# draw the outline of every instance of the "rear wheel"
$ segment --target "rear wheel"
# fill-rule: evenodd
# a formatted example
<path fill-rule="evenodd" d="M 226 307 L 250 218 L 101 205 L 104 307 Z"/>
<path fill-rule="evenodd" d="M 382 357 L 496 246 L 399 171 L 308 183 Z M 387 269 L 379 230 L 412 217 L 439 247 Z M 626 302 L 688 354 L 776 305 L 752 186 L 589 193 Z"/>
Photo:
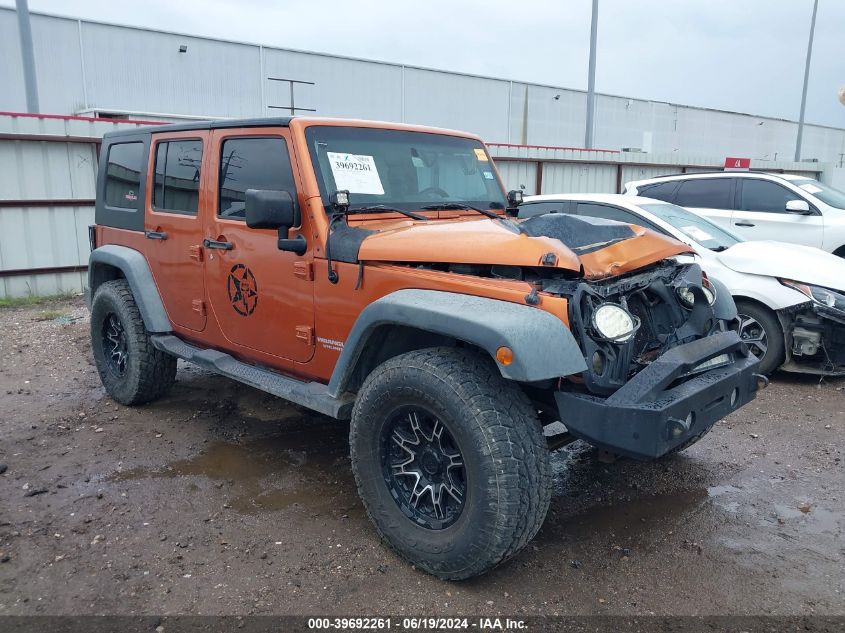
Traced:
<path fill-rule="evenodd" d="M 127 405 L 137 405 L 157 399 L 167 393 L 175 381 L 176 369 L 176 358 L 154 348 L 128 284 L 124 279 L 107 282 L 98 287 L 92 302 L 91 315 L 91 344 L 96 366 L 102 382 L 108 394 L 117 402 Z"/>
<path fill-rule="evenodd" d="M 372 372 L 360 390 L 353 413 L 350 434 L 352 465 L 360 496 L 375 527 L 387 543 L 416 566 L 443 579 L 460 580 L 481 574 L 515 554 L 536 534 L 546 515 L 550 497 L 550 463 L 542 428 L 533 407 L 518 386 L 502 378 L 491 360 L 471 352 L 449 348 L 436 348 L 410 352 L 387 361 Z"/>
<path fill-rule="evenodd" d="M 783 331 L 775 314 L 767 308 L 754 302 L 739 300 L 737 304 L 738 317 L 739 321 L 738 332 L 741 339 L 748 345 L 749 349 L 760 361 L 760 373 L 768 375 L 782 365 L 785 359 L 785 347 Z"/>

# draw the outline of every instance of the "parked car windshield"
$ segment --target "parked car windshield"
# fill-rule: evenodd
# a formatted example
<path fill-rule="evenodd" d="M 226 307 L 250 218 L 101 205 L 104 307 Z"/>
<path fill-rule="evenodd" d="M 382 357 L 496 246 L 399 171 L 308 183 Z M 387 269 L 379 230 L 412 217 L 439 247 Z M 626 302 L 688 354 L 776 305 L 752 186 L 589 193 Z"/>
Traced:
<path fill-rule="evenodd" d="M 827 204 L 836 208 L 845 209 L 845 193 L 822 183 L 814 179 L 809 178 L 791 179 L 791 183 Z"/>
<path fill-rule="evenodd" d="M 738 236 L 728 232 L 712 222 L 681 207 L 668 203 L 654 204 L 640 204 L 639 207 L 651 213 L 660 219 L 668 223 L 694 241 L 713 251 L 722 251 L 744 240 Z"/>
<path fill-rule="evenodd" d="M 329 194 L 338 190 L 348 190 L 350 194 L 350 209 L 378 205 L 394 207 L 409 211 L 437 205 L 462 204 L 484 209 L 505 209 L 505 197 L 484 146 L 477 140 L 437 134 L 384 129 L 328 126 L 312 126 L 305 131 L 314 168 L 324 203 L 328 204 Z"/>

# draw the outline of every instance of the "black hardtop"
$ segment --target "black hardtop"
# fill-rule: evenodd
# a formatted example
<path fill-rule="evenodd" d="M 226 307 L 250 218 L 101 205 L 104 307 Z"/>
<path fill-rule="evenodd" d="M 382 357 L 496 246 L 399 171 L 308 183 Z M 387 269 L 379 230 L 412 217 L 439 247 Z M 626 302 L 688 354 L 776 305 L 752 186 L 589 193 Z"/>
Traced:
<path fill-rule="evenodd" d="M 104 136 L 105 139 L 112 139 L 116 137 L 131 137 L 148 136 L 154 133 L 164 133 L 199 130 L 259 127 L 288 127 L 292 117 L 262 117 L 256 118 L 207 120 L 183 123 L 160 125 L 151 125 L 137 128 L 107 132 Z"/>

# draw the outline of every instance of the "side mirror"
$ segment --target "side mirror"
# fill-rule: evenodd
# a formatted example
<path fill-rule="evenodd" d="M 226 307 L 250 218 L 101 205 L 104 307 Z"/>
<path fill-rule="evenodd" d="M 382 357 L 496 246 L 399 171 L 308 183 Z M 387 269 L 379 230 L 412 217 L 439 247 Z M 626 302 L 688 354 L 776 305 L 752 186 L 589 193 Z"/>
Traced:
<path fill-rule="evenodd" d="M 786 202 L 785 210 L 789 213 L 804 215 L 808 215 L 812 214 L 809 204 L 806 200 L 794 199 Z"/>
<path fill-rule="evenodd" d="M 291 194 L 287 191 L 248 189 L 245 193 L 245 216 L 247 227 L 257 229 L 278 229 L 278 235 L 277 246 L 279 250 L 290 251 L 300 255 L 305 253 L 307 245 L 306 239 L 300 235 L 293 239 L 288 238 L 289 228 L 299 225 L 300 219 Z"/>
<path fill-rule="evenodd" d="M 293 199 L 290 193 L 286 191 L 248 189 L 245 193 L 245 213 L 246 223 L 249 228 L 260 229 L 275 228 L 273 229 L 290 228 L 298 224 Z"/>

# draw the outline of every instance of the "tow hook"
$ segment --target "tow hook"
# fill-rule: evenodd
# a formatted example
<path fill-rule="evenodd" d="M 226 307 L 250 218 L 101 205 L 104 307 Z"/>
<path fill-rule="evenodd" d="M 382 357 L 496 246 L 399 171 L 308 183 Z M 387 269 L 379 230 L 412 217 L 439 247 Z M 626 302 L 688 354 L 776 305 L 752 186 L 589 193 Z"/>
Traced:
<path fill-rule="evenodd" d="M 768 387 L 769 383 L 769 379 L 764 375 L 755 373 L 753 376 L 757 381 L 757 389 L 759 390 Z"/>

